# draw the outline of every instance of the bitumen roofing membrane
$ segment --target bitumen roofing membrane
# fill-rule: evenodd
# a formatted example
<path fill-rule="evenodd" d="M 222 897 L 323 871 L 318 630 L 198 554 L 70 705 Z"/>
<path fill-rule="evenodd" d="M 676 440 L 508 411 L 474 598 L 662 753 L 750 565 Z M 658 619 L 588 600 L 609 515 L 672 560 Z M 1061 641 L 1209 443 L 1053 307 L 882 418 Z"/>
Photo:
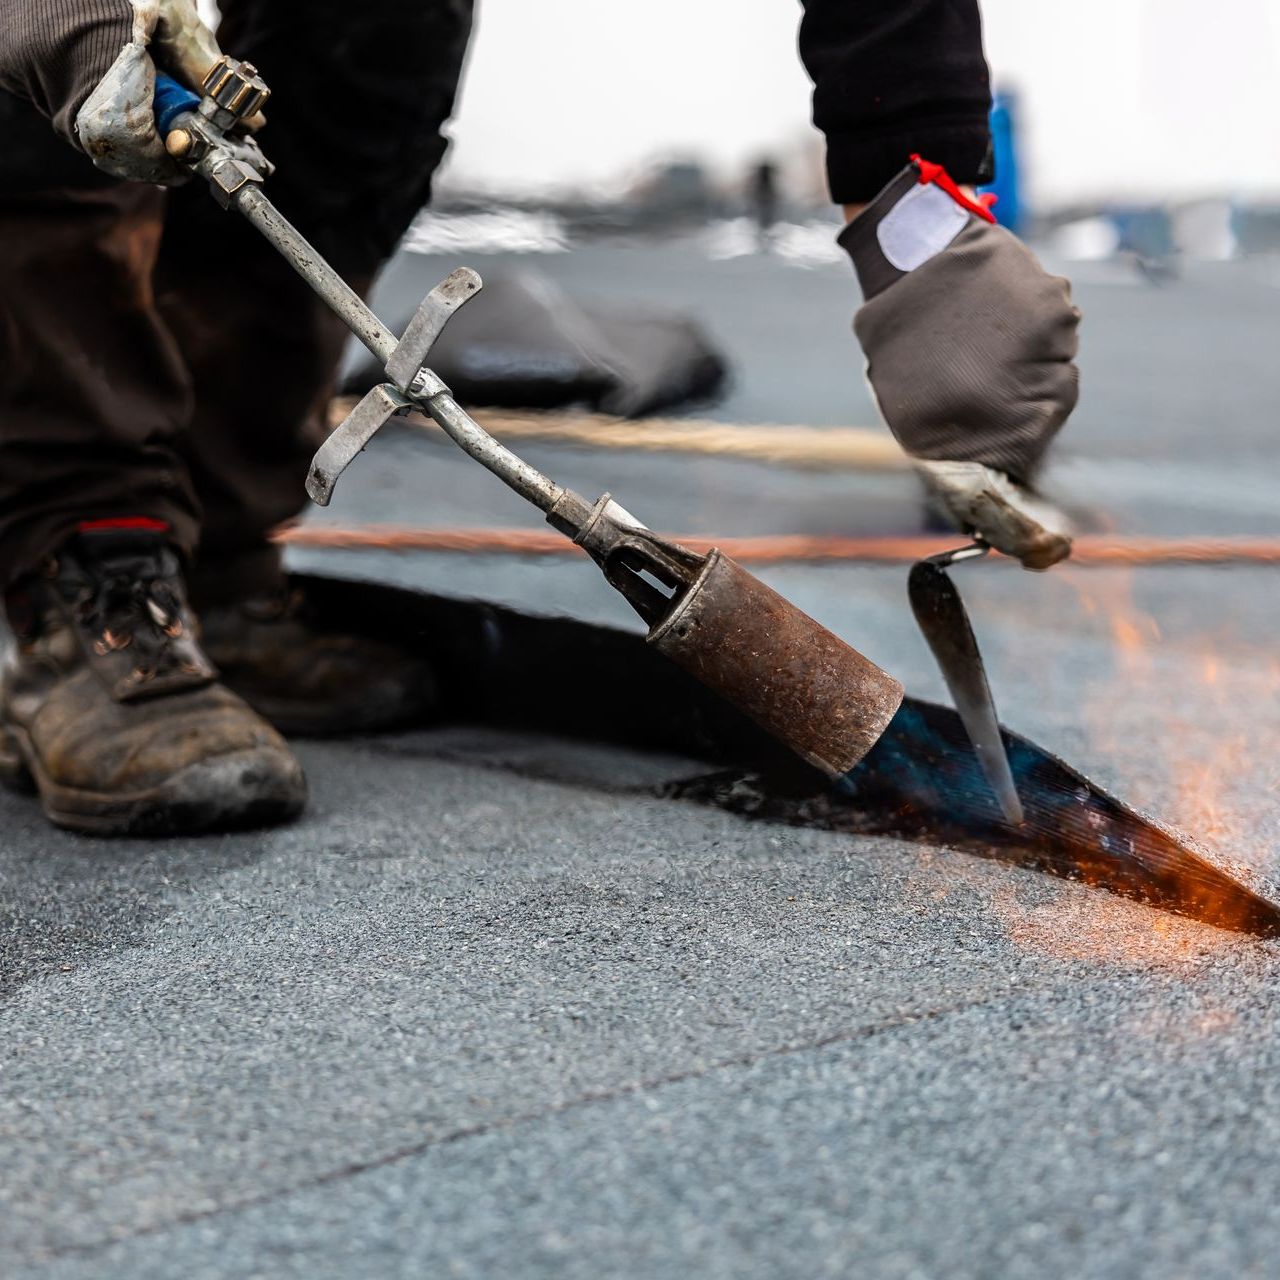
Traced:
<path fill-rule="evenodd" d="M 659 794 L 708 766 L 686 755 L 475 722 L 342 742 L 299 742 L 313 804 L 293 827 L 195 840 L 93 842 L 49 829 L 29 799 L 0 795 L 0 1272 L 25 1277 L 466 1276 L 1231 1276 L 1271 1274 L 1280 1237 L 1278 947 L 1009 862 L 923 841 L 793 826 Z M 1280 597 L 1274 568 L 1062 569 L 1043 576 L 985 563 L 958 571 L 1005 721 L 1125 801 L 1181 830 L 1267 895 L 1280 887 Z M 1219 264 L 1158 291 L 1108 264 L 1074 272 L 1085 313 L 1084 397 L 1049 482 L 1101 527 L 1139 533 L 1277 534 L 1280 464 L 1271 394 L 1280 302 L 1269 264 Z M 573 290 L 692 308 L 731 351 L 739 381 L 715 414 L 731 421 L 871 422 L 847 328 L 849 280 L 757 258 L 709 264 L 690 247 L 595 246 L 537 263 Z M 653 526 L 680 532 L 909 532 L 920 526 L 909 476 L 803 475 L 748 463 L 528 447 L 529 458 L 587 494 L 607 489 Z M 445 444 L 390 428 L 352 465 L 323 521 L 535 526 L 538 516 Z M 586 561 L 294 551 L 295 566 L 635 629 L 637 622 Z M 946 694 L 909 616 L 903 567 L 781 565 L 759 576 L 904 680 L 911 694 L 944 702 Z M 405 258 L 382 299 L 389 313 L 457 263 Z"/>

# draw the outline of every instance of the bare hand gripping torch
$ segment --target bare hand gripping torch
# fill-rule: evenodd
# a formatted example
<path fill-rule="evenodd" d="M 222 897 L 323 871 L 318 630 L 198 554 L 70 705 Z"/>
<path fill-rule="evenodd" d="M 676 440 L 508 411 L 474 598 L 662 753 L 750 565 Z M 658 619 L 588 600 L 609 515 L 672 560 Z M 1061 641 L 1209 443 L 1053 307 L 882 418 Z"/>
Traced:
<path fill-rule="evenodd" d="M 756 721 L 812 765 L 835 777 L 847 773 L 882 735 L 904 696 L 900 683 L 716 549 L 703 556 L 655 534 L 605 494 L 593 503 L 554 482 L 491 437 L 454 400 L 448 388 L 426 364 L 430 350 L 451 315 L 482 288 L 478 274 L 462 267 L 429 292 L 402 335 L 395 336 L 272 204 L 261 187 L 273 169 L 243 125 L 263 107 L 270 92 L 252 65 L 225 56 L 210 69 L 197 96 L 163 75 L 158 78 L 155 112 L 168 153 L 208 182 L 218 203 L 241 214 L 260 231 L 384 366 L 388 380 L 367 393 L 315 455 L 305 487 L 315 501 L 326 506 L 341 473 L 386 422 L 413 409 L 426 413 L 469 455 L 544 513 L 548 522 L 586 551 L 649 627 L 648 642 Z"/>

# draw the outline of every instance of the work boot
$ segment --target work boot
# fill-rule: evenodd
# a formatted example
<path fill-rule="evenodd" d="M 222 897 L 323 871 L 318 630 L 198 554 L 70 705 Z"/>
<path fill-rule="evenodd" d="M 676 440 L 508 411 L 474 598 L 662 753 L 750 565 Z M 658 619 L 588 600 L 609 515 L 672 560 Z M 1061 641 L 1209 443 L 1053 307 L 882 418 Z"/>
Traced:
<path fill-rule="evenodd" d="M 284 585 L 229 604 L 201 608 L 201 642 L 227 685 L 285 734 L 324 736 L 377 731 L 423 721 L 437 703 L 437 688 L 432 667 L 424 658 L 396 644 L 359 633 L 359 620 L 322 618 L 297 586 Z"/>
<path fill-rule="evenodd" d="M 216 682 L 216 672 L 196 640 L 177 558 L 161 533 L 113 529 L 77 534 L 42 571 L 23 580 L 5 599 L 16 641 L 0 677 L 0 780 L 37 789 L 45 814 L 57 825 L 96 835 L 172 835 L 264 825 L 292 818 L 304 807 L 307 791 L 302 769 L 279 735 L 240 699 Z"/>

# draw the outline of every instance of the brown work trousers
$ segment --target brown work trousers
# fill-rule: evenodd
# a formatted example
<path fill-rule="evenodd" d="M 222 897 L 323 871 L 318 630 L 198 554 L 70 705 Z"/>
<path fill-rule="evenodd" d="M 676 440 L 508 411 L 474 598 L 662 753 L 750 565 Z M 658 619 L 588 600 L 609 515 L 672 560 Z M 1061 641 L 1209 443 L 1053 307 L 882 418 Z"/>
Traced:
<path fill-rule="evenodd" d="M 207 602 L 269 587 L 280 575 L 268 531 L 301 510 L 309 460 L 324 433 L 326 408 L 346 332 L 268 244 L 234 214 L 222 211 L 199 182 L 175 191 L 108 180 L 62 143 L 28 103 L 0 94 L 0 133 L 12 143 L 0 156 L 0 590 L 45 560 L 85 520 L 143 516 L 166 521 L 192 565 L 193 594 Z M 276 0 L 223 0 L 222 48 L 257 63 L 274 92 L 260 143 L 278 168 L 265 189 L 355 287 L 365 289 L 429 194 L 431 176 L 446 148 L 441 130 L 452 109 L 470 26 L 471 0 L 317 0 L 304 8 Z"/>

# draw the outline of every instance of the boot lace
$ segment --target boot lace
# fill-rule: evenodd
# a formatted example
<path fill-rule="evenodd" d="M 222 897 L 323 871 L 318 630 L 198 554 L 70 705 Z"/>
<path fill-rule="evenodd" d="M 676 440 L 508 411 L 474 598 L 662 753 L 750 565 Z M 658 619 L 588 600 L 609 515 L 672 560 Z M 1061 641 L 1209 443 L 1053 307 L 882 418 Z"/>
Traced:
<path fill-rule="evenodd" d="M 131 648 L 134 665 L 142 679 L 154 674 L 165 664 L 172 642 L 186 634 L 181 602 L 173 588 L 161 577 L 139 577 L 135 567 L 128 572 L 112 572 L 109 566 L 103 566 L 77 604 L 79 620 L 89 634 L 94 652 L 101 656 Z"/>

